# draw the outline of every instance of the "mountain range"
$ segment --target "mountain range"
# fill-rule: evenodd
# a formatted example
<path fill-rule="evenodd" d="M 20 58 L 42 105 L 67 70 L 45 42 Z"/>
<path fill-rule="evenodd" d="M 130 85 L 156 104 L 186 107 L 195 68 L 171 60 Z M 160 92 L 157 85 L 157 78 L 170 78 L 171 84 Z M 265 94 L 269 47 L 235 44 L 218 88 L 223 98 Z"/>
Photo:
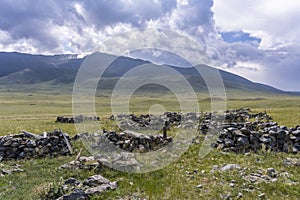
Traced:
<path fill-rule="evenodd" d="M 27 54 L 12 52 L 0 52 L 0 85 L 5 86 L 20 86 L 38 84 L 43 84 L 60 86 L 67 85 L 71 86 L 74 82 L 78 69 L 85 58 L 77 58 L 77 55 L 56 55 L 52 56 Z M 287 94 L 300 95 L 300 93 L 283 91 L 267 85 L 253 82 L 241 76 L 221 70 L 219 70 L 223 80 L 226 90 L 233 90 L 251 92 L 259 92 L 275 94 Z M 152 64 L 151 62 L 139 59 L 121 56 L 122 57 L 115 57 L 114 61 L 105 72 L 103 76 L 106 83 L 101 86 L 104 89 L 112 89 L 119 78 L 125 73 L 136 66 L 144 64 Z M 205 83 L 195 68 L 188 68 L 169 66 L 182 74 L 190 83 L 196 92 L 208 91 Z M 205 65 L 198 66 L 207 71 L 214 70 L 216 69 Z M 106 54 L 102 54 L 102 56 L 113 56 Z"/>

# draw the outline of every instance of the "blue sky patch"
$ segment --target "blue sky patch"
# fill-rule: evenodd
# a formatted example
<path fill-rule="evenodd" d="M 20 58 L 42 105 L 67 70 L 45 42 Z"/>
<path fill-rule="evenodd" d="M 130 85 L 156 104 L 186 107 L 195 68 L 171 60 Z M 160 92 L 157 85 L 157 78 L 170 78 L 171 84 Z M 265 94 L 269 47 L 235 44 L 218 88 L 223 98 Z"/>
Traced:
<path fill-rule="evenodd" d="M 239 32 L 220 32 L 221 36 L 222 36 L 223 40 L 229 43 L 240 42 L 248 43 L 257 46 L 261 41 L 261 39 L 259 38 L 253 37 L 248 33 L 246 33 L 242 31 L 237 31 Z"/>

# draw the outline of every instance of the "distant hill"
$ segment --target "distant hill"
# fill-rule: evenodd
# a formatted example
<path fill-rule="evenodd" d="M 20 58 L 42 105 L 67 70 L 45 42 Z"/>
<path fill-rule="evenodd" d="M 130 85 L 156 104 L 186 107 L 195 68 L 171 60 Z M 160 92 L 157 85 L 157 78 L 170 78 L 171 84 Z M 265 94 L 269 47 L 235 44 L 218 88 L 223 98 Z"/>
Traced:
<path fill-rule="evenodd" d="M 35 55 L 16 53 L 0 52 L 0 84 L 5 86 L 14 85 L 28 85 L 33 84 L 46 83 L 50 85 L 72 85 L 74 81 L 77 72 L 84 59 L 78 59 L 76 55 L 57 55 L 53 56 Z M 237 75 L 219 69 L 219 71 L 223 79 L 226 90 L 237 90 L 249 92 L 262 92 L 278 94 L 282 94 L 299 95 L 299 92 L 286 92 L 264 84 L 256 83 Z M 116 57 L 116 59 L 109 67 L 104 74 L 105 79 L 100 86 L 103 89 L 112 89 L 119 78 L 125 73 L 136 66 L 147 63 L 151 64 L 150 62 L 138 59 L 135 59 L 127 57 Z M 171 66 L 172 67 L 183 75 L 188 80 L 195 90 L 200 92 L 208 90 L 205 83 L 195 68 L 183 68 Z M 204 65 L 200 65 L 201 68 L 208 72 L 217 69 Z M 148 87 L 148 89 L 155 89 L 154 85 Z M 113 55 L 100 54 L 104 56 L 111 56 Z M 156 89 L 161 89 L 161 87 L 157 87 Z"/>

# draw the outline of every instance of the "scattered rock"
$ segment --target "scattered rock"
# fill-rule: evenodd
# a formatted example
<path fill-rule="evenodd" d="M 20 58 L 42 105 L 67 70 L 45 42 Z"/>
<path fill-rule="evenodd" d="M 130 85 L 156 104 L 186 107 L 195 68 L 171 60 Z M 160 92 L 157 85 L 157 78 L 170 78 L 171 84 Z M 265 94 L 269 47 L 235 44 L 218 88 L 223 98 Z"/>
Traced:
<path fill-rule="evenodd" d="M 300 166 L 300 159 L 294 158 L 287 158 L 282 162 L 286 165 Z"/>
<path fill-rule="evenodd" d="M 226 164 L 219 170 L 222 171 L 230 171 L 228 170 L 239 169 L 237 170 L 241 169 L 240 165 L 236 164 Z"/>
<path fill-rule="evenodd" d="M 88 195 L 94 195 L 99 194 L 103 192 L 109 190 L 118 188 L 117 187 L 117 182 L 111 182 L 113 183 L 104 184 L 94 187 L 86 189 L 85 192 Z"/>
<path fill-rule="evenodd" d="M 24 170 L 20 168 L 20 165 L 16 165 L 18 164 L 10 166 L 4 165 L 1 164 L 0 167 L 1 167 L 0 170 L 0 175 L 2 176 L 9 175 L 13 173 L 23 172 Z"/>
<path fill-rule="evenodd" d="M 87 179 L 83 182 L 83 185 L 86 185 L 92 187 L 90 186 L 95 186 L 105 184 L 109 184 L 110 182 L 109 180 L 100 175 L 96 175 L 92 176 Z"/>
<path fill-rule="evenodd" d="M 232 195 L 229 193 L 227 194 L 220 194 L 220 197 L 221 199 L 230 200 L 232 199 Z"/>
<path fill-rule="evenodd" d="M 81 156 L 76 159 L 67 163 L 64 164 L 59 167 L 59 168 L 66 169 L 80 169 L 89 170 L 94 169 L 102 166 L 99 166 L 99 161 L 92 156 L 87 157 L 85 156 Z"/>
<path fill-rule="evenodd" d="M 276 178 L 272 178 L 269 176 L 264 175 L 258 171 L 257 173 L 251 173 L 248 175 L 244 175 L 243 178 L 244 179 L 252 183 L 253 183 L 257 184 L 263 182 L 269 183 L 276 182 L 279 180 Z"/>
<path fill-rule="evenodd" d="M 70 194 L 66 195 L 65 194 L 62 198 L 62 200 L 88 200 L 90 199 L 86 193 L 81 189 L 74 189 Z"/>
<path fill-rule="evenodd" d="M 74 178 L 70 178 L 66 180 L 65 181 L 63 185 L 59 186 L 61 188 L 55 191 L 62 191 L 71 190 L 71 192 L 58 198 L 57 200 L 89 200 L 92 196 L 97 195 L 106 191 L 116 189 L 118 186 L 117 182 L 111 182 L 107 179 L 100 175 L 96 174 L 96 175 L 90 177 L 83 181 L 83 184 L 78 180 Z M 50 192 L 50 193 L 47 194 L 45 198 L 50 199 L 47 197 L 56 196 L 60 194 L 54 194 Z M 63 189 L 66 188 L 66 190 Z"/>

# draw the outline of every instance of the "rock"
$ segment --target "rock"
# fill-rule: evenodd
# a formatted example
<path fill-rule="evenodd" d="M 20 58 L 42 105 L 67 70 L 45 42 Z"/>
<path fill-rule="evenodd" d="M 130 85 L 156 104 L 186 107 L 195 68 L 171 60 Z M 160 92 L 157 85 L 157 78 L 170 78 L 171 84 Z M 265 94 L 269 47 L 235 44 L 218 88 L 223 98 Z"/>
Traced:
<path fill-rule="evenodd" d="M 0 163 L 2 161 L 5 155 L 5 154 L 2 150 L 0 153 Z"/>
<path fill-rule="evenodd" d="M 265 198 L 265 193 L 262 193 L 258 195 L 258 198 L 263 199 Z"/>
<path fill-rule="evenodd" d="M 85 193 L 89 195 L 93 195 L 101 193 L 108 190 L 112 189 L 112 190 L 117 188 L 118 186 L 117 182 L 108 182 L 110 183 L 106 183 L 96 186 L 97 187 L 92 187 L 85 190 Z"/>
<path fill-rule="evenodd" d="M 294 131 L 291 133 L 295 136 L 300 136 L 300 129 L 298 129 Z M 300 128 L 299 126 L 298 128 Z"/>
<path fill-rule="evenodd" d="M 66 185 L 76 186 L 80 184 L 81 182 L 78 180 L 74 178 L 70 178 L 68 179 L 63 183 Z"/>
<path fill-rule="evenodd" d="M 96 194 L 99 194 L 107 190 L 116 189 L 118 186 L 117 182 L 111 182 L 107 179 L 103 177 L 100 175 L 95 175 L 90 177 L 83 182 L 83 184 L 78 180 L 74 178 L 70 178 L 66 180 L 65 179 L 64 185 L 61 185 L 59 189 L 60 190 L 66 191 L 71 190 L 71 192 L 70 193 L 59 198 L 56 200 L 65 200 L 63 199 L 70 200 L 87 200 L 94 197 L 91 197 Z M 52 197 L 52 193 L 48 194 Z"/>
<path fill-rule="evenodd" d="M 288 158 L 283 161 L 283 162 L 285 165 L 289 165 L 300 166 L 300 159 L 294 158 Z"/>
<path fill-rule="evenodd" d="M 220 194 L 220 198 L 226 200 L 231 200 L 232 199 L 232 195 L 230 193 L 228 194 L 222 194 L 224 195 Z"/>
<path fill-rule="evenodd" d="M 68 195 L 64 195 L 62 199 L 65 200 L 89 200 L 89 198 L 87 194 L 81 189 L 73 189 L 75 190 Z"/>
<path fill-rule="evenodd" d="M 234 146 L 234 140 L 226 138 L 224 141 L 226 146 L 230 146 L 228 147 Z"/>
<path fill-rule="evenodd" d="M 9 169 L 2 169 L 1 172 L 3 175 L 10 175 L 13 171 Z"/>
<path fill-rule="evenodd" d="M 110 189 L 110 185 L 108 184 L 104 184 L 99 186 L 86 189 L 85 192 L 87 195 L 92 195 L 99 194 L 105 191 Z"/>
<path fill-rule="evenodd" d="M 237 199 L 239 199 L 243 198 L 243 195 L 240 191 L 237 196 Z"/>
<path fill-rule="evenodd" d="M 203 186 L 204 185 L 200 184 L 195 187 L 197 188 L 203 188 Z"/>
<path fill-rule="evenodd" d="M 278 174 L 274 168 L 268 168 L 267 171 L 267 175 L 272 178 L 276 178 Z"/>
<path fill-rule="evenodd" d="M 273 140 L 266 134 L 265 134 L 258 139 L 263 143 L 269 143 Z"/>
<path fill-rule="evenodd" d="M 242 145 L 248 145 L 249 143 L 249 139 L 246 137 L 238 137 L 237 140 L 237 144 Z"/>
<path fill-rule="evenodd" d="M 227 171 L 235 169 L 241 169 L 240 165 L 236 164 L 226 164 L 219 170 L 222 171 Z"/>
<path fill-rule="evenodd" d="M 245 127 L 241 128 L 240 130 L 243 135 L 249 136 L 251 133 L 252 132 Z"/>
<path fill-rule="evenodd" d="M 219 166 L 217 165 L 213 165 L 211 171 L 209 172 L 213 172 L 212 173 L 218 170 L 219 168 Z"/>
<path fill-rule="evenodd" d="M 114 161 L 113 164 L 115 166 L 119 169 L 125 169 L 126 167 L 127 171 L 134 171 L 139 170 L 140 166 L 139 167 L 139 162 L 134 158 L 128 158 L 130 159 L 118 160 Z"/>
<path fill-rule="evenodd" d="M 256 183 L 256 184 L 258 183 L 265 182 L 269 183 L 278 181 L 278 179 L 269 177 L 270 176 L 266 176 L 259 172 L 257 173 L 251 173 L 248 175 L 243 176 L 243 180 L 244 179 L 252 183 Z"/>
<path fill-rule="evenodd" d="M 100 175 L 96 175 L 92 176 L 87 179 L 83 182 L 83 185 L 91 186 L 95 186 L 105 184 L 109 184 L 110 182 L 109 180 Z"/>
<path fill-rule="evenodd" d="M 251 144 L 257 144 L 259 141 L 259 139 L 252 134 L 251 134 L 249 139 Z"/>

